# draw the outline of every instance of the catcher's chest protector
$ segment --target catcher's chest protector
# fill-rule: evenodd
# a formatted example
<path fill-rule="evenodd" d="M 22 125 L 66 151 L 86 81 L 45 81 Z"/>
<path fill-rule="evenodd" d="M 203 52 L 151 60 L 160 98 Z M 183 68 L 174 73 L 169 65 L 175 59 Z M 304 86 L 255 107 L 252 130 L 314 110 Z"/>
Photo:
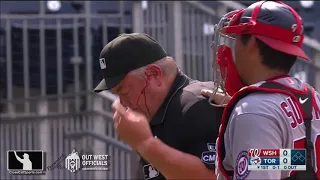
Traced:
<path fill-rule="evenodd" d="M 234 172 L 226 170 L 223 166 L 223 161 L 225 157 L 226 151 L 225 147 L 224 136 L 226 129 L 230 116 L 238 101 L 251 93 L 255 92 L 272 93 L 279 93 L 284 94 L 290 97 L 298 106 L 302 115 L 306 129 L 306 140 L 304 146 L 307 150 L 307 171 L 292 171 L 291 176 L 285 179 L 287 180 L 302 179 L 317 179 L 316 175 L 313 168 L 311 164 L 311 156 L 313 148 L 313 144 L 310 139 L 311 130 L 312 110 L 312 105 L 313 101 L 309 100 L 304 103 L 303 104 L 299 103 L 299 98 L 304 99 L 308 98 L 313 100 L 315 91 L 312 87 L 304 83 L 305 91 L 300 91 L 291 87 L 290 88 L 290 83 L 294 82 L 294 78 L 290 77 L 278 79 L 267 81 L 243 88 L 235 94 L 227 105 L 223 113 L 217 146 L 218 156 L 218 168 L 226 179 L 232 179 Z"/>

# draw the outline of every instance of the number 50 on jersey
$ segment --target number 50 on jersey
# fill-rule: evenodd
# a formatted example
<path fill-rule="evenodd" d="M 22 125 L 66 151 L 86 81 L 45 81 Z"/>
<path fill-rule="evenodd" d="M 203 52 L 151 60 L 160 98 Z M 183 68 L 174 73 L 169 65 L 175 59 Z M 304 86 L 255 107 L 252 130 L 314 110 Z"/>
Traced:
<path fill-rule="evenodd" d="M 263 171 L 264 170 L 286 170 L 305 171 L 306 169 L 306 150 L 304 149 L 249 149 L 248 152 L 248 169 L 251 170 Z"/>

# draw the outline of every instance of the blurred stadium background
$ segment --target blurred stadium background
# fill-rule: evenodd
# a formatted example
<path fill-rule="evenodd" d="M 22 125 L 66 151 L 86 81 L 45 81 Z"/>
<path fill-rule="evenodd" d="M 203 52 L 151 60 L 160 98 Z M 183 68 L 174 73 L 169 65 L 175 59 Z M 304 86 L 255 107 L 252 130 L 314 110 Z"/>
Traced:
<path fill-rule="evenodd" d="M 212 65 L 212 53 L 210 46 L 213 39 L 213 26 L 226 12 L 247 6 L 254 1 L 142 1 L 1 1 L 0 56 L 0 85 L 1 91 L 0 118 L 0 179 L 134 179 L 137 169 L 137 158 L 128 147 L 119 141 L 117 136 L 113 129 L 110 106 L 115 97 L 107 92 L 98 95 L 92 93 L 92 89 L 102 77 L 97 62 L 101 48 L 121 33 L 144 32 L 154 36 L 174 58 L 183 71 L 191 77 L 200 80 L 213 80 Z M 44 150 L 47 154 L 47 166 L 51 164 L 63 154 L 68 155 L 73 149 L 88 154 L 107 154 L 111 156 L 111 166 L 108 172 L 82 171 L 76 174 L 72 173 L 65 169 L 49 171 L 43 176 L 11 176 L 7 171 L 6 150 Z M 310 63 L 298 61 L 291 73 L 302 80 L 309 83 L 320 90 L 320 3 L 313 1 L 304 2 L 296 1 L 286 2 L 296 9 L 304 19 L 306 37 L 304 43 L 304 49 L 312 59 Z"/>

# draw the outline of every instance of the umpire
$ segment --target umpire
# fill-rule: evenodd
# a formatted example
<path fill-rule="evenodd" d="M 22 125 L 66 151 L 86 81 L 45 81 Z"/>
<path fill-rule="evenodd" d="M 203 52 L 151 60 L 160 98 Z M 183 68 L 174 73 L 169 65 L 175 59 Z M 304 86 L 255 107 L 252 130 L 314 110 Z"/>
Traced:
<path fill-rule="evenodd" d="M 113 104 L 114 114 L 114 124 L 121 140 L 130 145 L 141 157 L 141 167 L 143 171 L 145 179 L 150 179 L 154 180 L 163 179 L 215 179 L 214 168 L 216 154 L 215 145 L 215 141 L 217 137 L 222 113 L 223 109 L 211 106 L 206 98 L 201 95 L 201 89 L 214 87 L 212 82 L 199 82 L 188 77 L 180 71 L 175 62 L 153 38 L 143 33 L 135 33 L 131 34 L 123 34 L 107 44 L 101 52 L 99 62 L 104 78 L 94 91 L 99 92 L 106 90 L 110 90 L 120 98 Z"/>

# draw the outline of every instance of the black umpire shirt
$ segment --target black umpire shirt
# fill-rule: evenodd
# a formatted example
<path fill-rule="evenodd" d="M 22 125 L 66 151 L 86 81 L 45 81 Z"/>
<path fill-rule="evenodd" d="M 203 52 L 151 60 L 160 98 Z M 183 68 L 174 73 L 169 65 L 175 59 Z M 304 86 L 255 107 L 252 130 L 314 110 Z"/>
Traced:
<path fill-rule="evenodd" d="M 150 124 L 153 135 L 158 138 L 163 142 L 173 148 L 189 154 L 197 156 L 205 164 L 208 169 L 212 169 L 214 172 L 216 153 L 215 144 L 218 134 L 223 108 L 212 107 L 208 102 L 208 99 L 201 95 L 201 89 L 208 88 L 213 88 L 213 82 L 201 82 L 191 79 L 180 72 L 178 72 L 177 76 L 165 100 L 151 121 Z M 142 174 L 145 180 L 165 180 L 164 176 L 156 169 L 152 165 L 141 158 L 142 170 Z"/>

